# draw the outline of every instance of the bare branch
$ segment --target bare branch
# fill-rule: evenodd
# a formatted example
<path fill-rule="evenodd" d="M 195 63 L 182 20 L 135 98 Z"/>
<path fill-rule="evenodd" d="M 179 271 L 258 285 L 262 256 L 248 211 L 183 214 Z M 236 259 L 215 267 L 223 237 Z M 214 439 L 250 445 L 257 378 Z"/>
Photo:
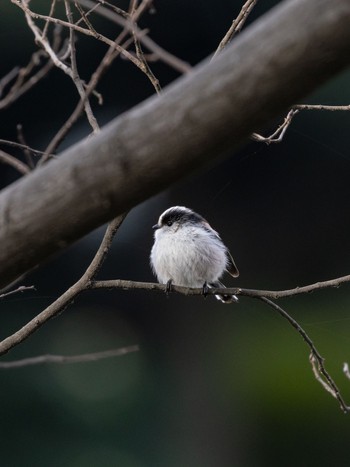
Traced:
<path fill-rule="evenodd" d="M 139 346 L 136 345 L 126 347 L 99 352 L 72 356 L 50 355 L 50 354 L 10 361 L 4 361 L 0 362 L 0 369 L 8 369 L 19 368 L 36 365 L 52 363 L 61 364 L 66 364 L 81 363 L 99 361 L 104 359 L 122 356 L 131 353 L 139 351 Z"/>
<path fill-rule="evenodd" d="M 347 362 L 346 361 L 343 365 L 343 372 L 348 379 L 350 380 L 350 371 L 349 366 Z"/>
<path fill-rule="evenodd" d="M 24 292 L 25 291 L 31 290 L 35 290 L 35 287 L 33 286 L 20 286 L 18 288 L 5 293 L 0 294 L 0 299 L 2 299 L 11 295 Z"/>
<path fill-rule="evenodd" d="M 39 166 L 45 163 L 49 159 L 51 158 L 51 154 L 55 152 L 56 148 L 80 116 L 83 110 L 84 103 L 84 99 L 79 101 L 79 102 L 73 112 L 50 142 L 43 156 L 38 163 Z M 108 50 L 95 71 L 92 75 L 90 81 L 86 86 L 85 93 L 86 98 L 95 91 L 96 86 L 103 75 L 119 55 L 120 51 L 111 46 Z M 127 35 L 129 29 L 125 27 L 123 31 L 115 38 L 115 44 L 121 44 Z M 120 46 L 125 49 L 134 41 L 131 37 Z M 140 8 L 138 8 L 132 17 L 135 22 L 140 16 Z"/>
<path fill-rule="evenodd" d="M 71 27 L 69 30 L 70 58 L 71 60 L 71 77 L 77 89 L 81 99 L 84 103 L 84 107 L 87 118 L 92 128 L 94 133 L 99 132 L 100 128 L 90 106 L 89 97 L 86 93 L 78 72 L 76 57 L 75 39 L 75 35 L 74 31 Z M 73 17 L 70 6 L 69 0 L 64 0 L 67 18 L 69 23 L 73 25 Z"/>
<path fill-rule="evenodd" d="M 0 163 L 6 164 L 12 167 L 17 170 L 20 174 L 25 175 L 31 171 L 30 167 L 13 156 L 7 153 L 2 150 L 0 150 Z"/>
<path fill-rule="evenodd" d="M 293 289 L 277 291 L 248 289 L 246 288 L 211 288 L 207 291 L 207 295 L 230 294 L 244 296 L 254 298 L 258 298 L 263 297 L 273 299 L 279 299 L 302 294 L 310 293 L 314 291 L 332 287 L 338 287 L 344 283 L 350 282 L 350 275 L 346 275 L 335 279 L 316 283 L 301 287 L 297 287 Z M 93 281 L 89 287 L 95 289 L 100 288 L 113 289 L 132 290 L 134 289 L 149 290 L 164 292 L 166 291 L 166 285 L 157 283 L 138 282 L 123 280 L 101 280 L 97 281 Z M 171 291 L 185 295 L 203 295 L 203 291 L 202 288 L 190 288 L 173 285 Z"/>
<path fill-rule="evenodd" d="M 251 134 L 251 139 L 255 140 L 259 142 L 264 142 L 268 144 L 273 143 L 280 143 L 282 140 L 288 128 L 291 123 L 293 118 L 293 117 L 300 111 L 293 108 L 288 112 L 288 113 L 283 122 L 275 131 L 274 133 L 267 137 L 264 137 L 256 133 Z"/>
<path fill-rule="evenodd" d="M 4 94 L 4 90 L 14 78 L 15 79 L 21 69 L 18 67 L 14 67 L 13 69 L 0 79 L 0 99 L 3 94 Z"/>
<path fill-rule="evenodd" d="M 142 12 L 138 12 L 133 18 L 132 23 L 127 12 L 117 14 L 113 11 L 109 11 L 106 7 L 99 7 L 96 13 L 112 21 L 121 26 L 130 32 L 134 29 L 136 35 L 141 43 L 157 56 L 159 60 L 163 61 L 174 69 L 181 73 L 186 73 L 190 72 L 192 68 L 190 64 L 180 59 L 164 49 L 155 42 L 148 36 L 144 35 L 141 30 L 137 27 L 136 22 Z M 95 3 L 91 0 L 77 0 L 80 4 L 91 8 Z M 100 0 L 100 4 L 107 5 L 107 2 Z"/>
<path fill-rule="evenodd" d="M 7 140 L 0 139 L 0 146 L 1 144 L 5 145 L 18 148 L 20 149 L 27 150 L 36 155 L 41 155 L 46 154 L 42 151 L 38 150 L 32 148 L 25 144 Z"/>
<path fill-rule="evenodd" d="M 333 388 L 324 377 L 322 373 L 321 374 L 321 369 L 318 361 L 313 352 L 311 352 L 309 356 L 309 358 L 311 365 L 315 378 L 327 392 L 329 392 L 332 396 L 333 397 L 337 399 L 337 394 L 335 390 Z M 348 411 L 348 406 L 347 409 Z"/>
<path fill-rule="evenodd" d="M 32 156 L 31 151 L 30 151 L 24 136 L 22 124 L 18 124 L 17 127 L 17 137 L 21 145 L 24 146 L 22 149 L 27 162 L 27 164 L 30 168 L 32 171 L 35 167 L 35 165 Z"/>
<path fill-rule="evenodd" d="M 282 141 L 285 134 L 295 115 L 299 113 L 299 111 L 304 110 L 332 111 L 350 111 L 350 105 L 333 105 L 311 104 L 297 104 L 292 107 L 285 118 L 283 123 L 269 136 L 265 137 L 257 133 L 253 133 L 250 138 L 259 142 L 264 142 L 268 144 L 273 143 L 279 143 Z"/>
<path fill-rule="evenodd" d="M 232 23 L 231 27 L 229 29 L 220 43 L 212 58 L 214 59 L 230 42 L 233 39 L 234 35 L 238 33 L 242 28 L 247 18 L 257 2 L 257 0 L 247 0 L 245 4 L 243 5 L 239 14 Z"/>
<path fill-rule="evenodd" d="M 275 303 L 264 297 L 257 298 L 267 304 L 275 310 L 292 325 L 301 336 L 308 346 L 310 350 L 310 360 L 316 380 L 339 402 L 340 407 L 344 413 L 349 412 L 350 408 L 345 402 L 336 384 L 324 366 L 324 359 L 318 351 L 310 337 L 294 318 L 293 318 L 283 309 Z"/>
<path fill-rule="evenodd" d="M 45 25 L 43 29 L 42 35 L 42 39 L 45 40 L 47 35 L 48 30 L 50 23 L 49 21 L 46 21 Z M 49 14 L 48 16 L 51 17 L 53 16 L 56 6 L 57 0 L 52 0 L 52 1 L 50 9 Z"/>
<path fill-rule="evenodd" d="M 292 107 L 293 109 L 298 110 L 316 110 L 335 111 L 349 111 L 350 109 L 350 105 L 332 105 L 312 104 L 297 104 Z"/>
<path fill-rule="evenodd" d="M 143 66 L 143 71 L 149 79 L 157 94 L 160 94 L 161 90 L 161 86 L 160 86 L 159 81 L 155 76 L 150 67 L 145 57 L 142 49 L 141 44 L 136 34 L 135 29 L 135 23 L 132 29 L 132 33 L 137 57 Z M 131 19 L 135 15 L 136 7 L 136 2 L 134 2 L 130 15 Z M 146 3 L 144 0 L 142 3 Z"/>
<path fill-rule="evenodd" d="M 142 70 L 142 65 L 136 57 L 135 57 L 126 50 L 105 36 L 99 33 L 96 34 L 88 28 L 84 28 L 57 18 L 39 14 L 30 10 L 24 0 L 11 0 L 11 2 L 23 10 L 25 14 L 28 24 L 35 36 L 36 41 L 43 47 L 58 68 L 65 72 L 67 75 L 71 76 L 71 71 L 69 67 L 59 60 L 57 56 L 53 51 L 47 40 L 42 40 L 42 35 L 39 29 L 34 23 L 33 19 L 40 19 L 72 29 L 78 32 L 96 39 L 103 42 L 119 51 L 123 56 L 131 61 L 135 65 Z"/>
<path fill-rule="evenodd" d="M 7 95 L 0 100 L 0 110 L 7 108 L 11 104 L 34 86 L 42 79 L 47 76 L 47 75 L 54 65 L 53 62 L 49 61 L 34 74 L 28 78 L 34 67 L 38 66 L 44 51 L 34 52 L 30 61 L 26 67 L 20 68 L 16 68 L 17 74 L 17 79 L 13 85 L 8 92 Z M 1 95 L 1 88 L 0 90 L 0 97 Z"/>

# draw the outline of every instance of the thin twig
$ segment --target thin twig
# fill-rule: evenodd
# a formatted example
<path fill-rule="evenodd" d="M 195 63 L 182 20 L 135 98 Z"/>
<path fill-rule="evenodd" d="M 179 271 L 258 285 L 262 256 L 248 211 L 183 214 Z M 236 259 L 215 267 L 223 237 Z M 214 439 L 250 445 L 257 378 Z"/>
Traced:
<path fill-rule="evenodd" d="M 6 145 L 11 147 L 15 147 L 20 149 L 27 150 L 36 155 L 42 155 L 46 153 L 43 151 L 37 150 L 28 146 L 28 145 L 22 143 L 18 143 L 13 141 L 8 140 L 0 139 L 0 144 Z"/>
<path fill-rule="evenodd" d="M 267 137 L 263 137 L 262 135 L 255 133 L 254 132 L 251 136 L 251 140 L 252 139 L 259 142 L 264 142 L 268 144 L 273 143 L 280 143 L 282 140 L 286 132 L 294 117 L 299 111 L 300 110 L 292 108 L 288 113 L 283 122 L 271 135 Z"/>
<path fill-rule="evenodd" d="M 126 347 L 99 352 L 71 356 L 53 355 L 50 354 L 10 361 L 6 361 L 0 362 L 0 369 L 7 369 L 20 368 L 30 366 L 50 363 L 63 364 L 68 364 L 99 361 L 103 359 L 116 357 L 139 351 L 139 346 L 136 345 Z"/>
<path fill-rule="evenodd" d="M 20 174 L 25 175 L 31 171 L 30 167 L 26 164 L 13 156 L 7 153 L 2 150 L 0 150 L 0 163 L 6 164 L 10 166 L 19 172 Z"/>
<path fill-rule="evenodd" d="M 228 45 L 233 38 L 235 34 L 237 34 L 242 28 L 247 18 L 257 2 L 257 0 L 247 0 L 245 4 L 242 7 L 240 12 L 233 22 L 229 29 L 221 41 L 212 58 L 213 59 Z"/>
<path fill-rule="evenodd" d="M 42 38 L 43 40 L 46 39 L 47 34 L 50 23 L 49 21 L 46 21 L 44 28 L 43 27 Z M 51 6 L 50 8 L 49 15 L 47 16 L 51 17 L 53 16 L 55 9 L 57 0 L 52 0 Z"/>
<path fill-rule="evenodd" d="M 0 299 L 2 299 L 11 295 L 24 292 L 25 291 L 32 290 L 36 290 L 35 287 L 36 286 L 21 286 L 17 288 L 8 292 L 7 292 L 0 294 Z"/>
<path fill-rule="evenodd" d="M 70 76 L 71 72 L 70 68 L 61 61 L 53 51 L 47 40 L 41 40 L 41 34 L 39 29 L 34 23 L 33 19 L 40 19 L 51 22 L 54 24 L 58 24 L 64 27 L 75 30 L 75 31 L 94 38 L 107 44 L 108 45 L 113 47 L 117 50 L 126 58 L 139 68 L 142 69 L 142 65 L 137 58 L 105 36 L 99 33 L 96 34 L 88 28 L 84 28 L 55 17 L 50 17 L 31 11 L 23 0 L 19 1 L 15 0 L 10 1 L 19 7 L 24 11 L 28 24 L 35 36 L 36 41 L 43 47 L 55 64 L 60 69 Z"/>
<path fill-rule="evenodd" d="M 112 21 L 121 26 L 130 32 L 134 28 L 135 33 L 142 44 L 144 46 L 152 52 L 162 61 L 180 73 L 189 73 L 192 69 L 191 65 L 175 56 L 161 47 L 148 36 L 144 35 L 142 31 L 137 27 L 136 22 L 142 12 L 138 11 L 138 16 L 134 16 L 132 22 L 130 22 L 128 13 L 125 11 L 123 15 L 121 15 L 102 6 L 96 10 L 97 14 Z M 94 4 L 92 0 L 73 0 L 78 2 L 82 5 L 91 8 Z M 101 5 L 107 5 L 107 2 L 100 0 Z"/>
<path fill-rule="evenodd" d="M 54 153 L 61 142 L 80 116 L 83 110 L 84 101 L 81 99 L 70 116 L 65 122 L 50 142 L 46 149 L 45 153 L 38 163 L 39 166 L 45 163 L 50 158 L 52 153 Z M 108 50 L 95 71 L 92 75 L 89 82 L 86 86 L 85 93 L 87 97 L 94 91 L 100 79 L 113 62 L 119 55 L 120 51 L 111 46 Z M 114 42 L 119 44 L 124 40 L 128 33 L 128 29 L 125 27 L 117 37 Z M 134 40 L 130 37 L 122 46 L 122 48 L 126 48 Z M 140 16 L 140 12 L 138 8 L 134 14 L 133 19 L 135 22 Z"/>
<path fill-rule="evenodd" d="M 292 325 L 295 330 L 299 333 L 310 349 L 310 360 L 316 380 L 339 402 L 340 407 L 345 414 L 350 410 L 350 406 L 346 404 L 336 384 L 324 366 L 324 359 L 315 346 L 311 339 L 305 331 L 294 318 L 293 318 L 283 309 L 275 303 L 265 297 L 259 297 L 257 298 L 267 304 L 275 310 Z"/>
<path fill-rule="evenodd" d="M 0 79 L 0 99 L 4 92 L 4 89 L 8 86 L 10 82 L 14 80 L 18 74 L 20 70 L 21 69 L 17 66 L 13 68 L 13 69 Z"/>
<path fill-rule="evenodd" d="M 139 60 L 143 66 L 143 71 L 146 75 L 154 88 L 157 94 L 160 94 L 161 88 L 159 81 L 155 76 L 148 63 L 143 52 L 140 41 L 137 36 L 135 30 L 135 24 L 133 23 L 132 33 L 135 47 L 136 55 Z M 131 19 L 134 15 L 136 10 L 137 3 L 136 1 L 132 3 L 131 14 Z M 146 3 L 145 1 L 141 3 Z"/>
<path fill-rule="evenodd" d="M 80 20 L 75 23 L 77 26 L 81 20 L 82 21 L 83 21 L 90 30 L 91 30 L 96 36 L 97 32 L 88 18 L 89 14 L 93 12 L 98 6 L 97 4 L 86 13 L 85 12 L 81 6 L 77 1 L 74 1 L 74 4 L 76 8 L 79 12 L 81 16 Z"/>
<path fill-rule="evenodd" d="M 305 110 L 332 111 L 332 112 L 339 111 L 350 111 L 350 105 L 333 105 L 311 104 L 298 104 L 291 107 L 282 124 L 270 135 L 265 137 L 257 133 L 253 133 L 250 138 L 259 142 L 265 142 L 266 144 L 275 143 L 280 143 L 283 139 L 283 138 L 295 115 L 299 114 L 299 111 Z"/>
<path fill-rule="evenodd" d="M 349 111 L 350 109 L 350 105 L 332 105 L 312 104 L 297 104 L 292 107 L 293 109 L 300 110 L 313 110 L 332 111 Z"/>
<path fill-rule="evenodd" d="M 51 60 L 31 76 L 30 76 L 34 69 L 40 65 L 42 58 L 47 56 L 43 50 L 40 50 L 33 53 L 27 65 L 21 68 L 17 67 L 16 69 L 16 75 L 12 77 L 16 79 L 7 93 L 0 101 L 0 110 L 6 108 L 36 84 L 47 75 L 54 65 Z M 61 27 L 54 29 L 54 41 L 53 50 L 58 51 L 62 42 L 60 36 Z M 0 88 L 0 98 L 2 93 Z"/>
<path fill-rule="evenodd" d="M 71 62 L 71 77 L 77 89 L 81 99 L 84 103 L 84 107 L 87 118 L 92 128 L 94 133 L 98 133 L 100 129 L 96 119 L 93 113 L 90 105 L 89 98 L 86 93 L 78 72 L 76 57 L 75 38 L 75 33 L 73 29 L 69 29 L 70 58 Z M 68 0 L 64 0 L 67 18 L 70 24 L 74 25 L 73 19 L 72 10 L 71 12 L 70 4 Z"/>
<path fill-rule="evenodd" d="M 23 131 L 23 127 L 21 124 L 17 124 L 17 137 L 19 141 L 19 143 L 23 145 L 24 146 L 23 151 L 25 157 L 27 162 L 28 167 L 32 170 L 36 167 L 33 160 L 32 155 L 28 147 Z"/>

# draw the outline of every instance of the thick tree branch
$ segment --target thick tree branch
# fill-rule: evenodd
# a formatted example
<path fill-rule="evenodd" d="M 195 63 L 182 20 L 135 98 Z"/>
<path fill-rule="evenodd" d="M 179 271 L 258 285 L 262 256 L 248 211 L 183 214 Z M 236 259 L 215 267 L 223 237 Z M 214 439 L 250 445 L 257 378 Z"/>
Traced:
<path fill-rule="evenodd" d="M 172 85 L 159 97 L 150 99 L 110 123 L 98 135 L 82 141 L 65 152 L 60 158 L 33 172 L 3 191 L 0 198 L 0 287 L 106 221 L 123 212 L 221 155 L 224 151 L 238 146 L 251 134 L 347 65 L 350 51 L 350 2 L 346 0 L 289 0 L 283 2 L 248 28 L 212 62 L 205 61 L 191 73 Z"/>

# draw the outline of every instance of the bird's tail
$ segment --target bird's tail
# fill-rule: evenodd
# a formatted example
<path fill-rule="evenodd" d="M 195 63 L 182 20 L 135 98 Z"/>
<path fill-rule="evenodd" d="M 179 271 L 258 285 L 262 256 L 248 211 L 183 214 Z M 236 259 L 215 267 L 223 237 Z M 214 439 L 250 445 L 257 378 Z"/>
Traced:
<path fill-rule="evenodd" d="M 223 295 L 215 295 L 216 298 L 223 303 L 227 304 L 234 303 L 238 302 L 238 297 L 234 295 L 229 294 L 225 295 L 227 294 Z M 221 288 L 225 288 L 225 286 L 219 281 L 217 281 L 217 282 L 209 284 L 208 283 L 209 287 Z"/>

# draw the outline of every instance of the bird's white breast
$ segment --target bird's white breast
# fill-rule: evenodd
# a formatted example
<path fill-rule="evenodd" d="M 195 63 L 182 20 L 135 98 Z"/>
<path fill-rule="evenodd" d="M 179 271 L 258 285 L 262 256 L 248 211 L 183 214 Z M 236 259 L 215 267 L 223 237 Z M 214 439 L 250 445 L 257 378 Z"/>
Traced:
<path fill-rule="evenodd" d="M 205 282 L 209 283 L 216 282 L 223 273 L 226 267 L 227 262 L 226 249 L 220 239 L 212 235 L 204 229 L 193 226 L 186 227 L 182 226 L 176 231 L 160 229 L 155 232 L 155 241 L 151 253 L 151 263 L 154 270 L 160 283 L 165 283 L 172 280 L 175 285 L 179 285 L 191 287 L 201 287 Z"/>

